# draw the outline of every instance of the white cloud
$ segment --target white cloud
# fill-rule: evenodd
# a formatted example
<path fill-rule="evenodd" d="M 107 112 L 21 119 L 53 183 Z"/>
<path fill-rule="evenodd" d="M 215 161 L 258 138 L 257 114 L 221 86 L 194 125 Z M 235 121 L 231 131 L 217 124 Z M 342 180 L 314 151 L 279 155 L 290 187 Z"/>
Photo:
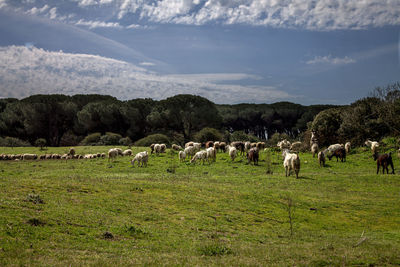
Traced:
<path fill-rule="evenodd" d="M 97 28 L 123 28 L 119 23 L 115 22 L 111 22 L 95 21 L 88 21 L 81 19 L 74 24 L 81 26 L 86 26 L 90 28 L 90 29 Z"/>
<path fill-rule="evenodd" d="M 150 97 L 156 99 L 163 99 L 167 97 L 182 93 L 199 95 L 207 98 L 217 103 L 272 102 L 293 98 L 285 92 L 270 86 L 257 86 L 233 84 L 234 81 L 259 78 L 255 76 L 246 74 L 208 74 L 184 75 L 161 75 L 149 72 L 144 69 L 122 61 L 97 56 L 81 54 L 71 54 L 60 52 L 51 52 L 33 47 L 29 48 L 22 46 L 12 46 L 10 47 L 0 47 L 0 97 L 15 97 L 20 98 L 35 94 L 61 93 L 65 94 L 94 93 L 112 95 L 120 99 L 128 99 Z M 229 80 L 229 84 L 221 83 Z"/>
<path fill-rule="evenodd" d="M 337 57 L 333 57 L 330 55 L 326 56 L 317 56 L 310 60 L 305 63 L 308 64 L 323 64 L 342 65 L 354 63 L 356 62 L 356 60 L 347 56 L 346 56 L 342 58 Z"/>
<path fill-rule="evenodd" d="M 73 0 L 76 4 L 76 8 L 90 10 L 92 20 L 102 20 L 103 14 L 111 14 L 114 19 L 123 19 L 128 22 L 133 17 L 131 23 L 141 21 L 143 25 L 147 22 L 158 23 L 166 23 L 196 25 L 202 25 L 211 23 L 232 24 L 241 24 L 274 27 L 279 28 L 293 28 L 323 31 L 345 29 L 363 29 L 373 27 L 381 27 L 389 25 L 400 25 L 400 0 L 318 0 L 237 0 L 233 1 L 223 0 L 155 0 L 150 1 L 138 0 Z M 12 3 L 14 7 L 22 9 L 33 14 L 42 15 L 39 11 L 40 7 L 32 7 L 32 4 L 28 5 Z M 57 0 L 50 0 L 46 3 L 52 3 L 63 14 L 71 11 L 62 9 Z M 0 8 L 7 6 L 7 0 L 0 0 Z"/>
<path fill-rule="evenodd" d="M 370 27 L 381 27 L 387 25 L 400 25 L 400 1 L 388 0 L 366 0 L 360 1 L 338 0 L 321 0 L 317 1 L 305 0 L 238 0 L 234 1 L 216 0 L 197 1 L 185 0 L 166 0 L 160 1 L 124 0 L 113 2 L 118 10 L 118 19 L 130 13 L 153 22 L 166 23 L 192 24 L 199 25 L 215 22 L 226 24 L 239 24 L 262 25 L 282 28 L 302 28 L 314 30 L 359 29 Z M 101 2 L 84 0 L 81 4 L 88 2 L 101 5 Z"/>
<path fill-rule="evenodd" d="M 140 63 L 139 64 L 139 65 L 144 66 L 153 66 L 157 65 L 151 62 L 142 62 Z"/>
<path fill-rule="evenodd" d="M 41 8 L 34 7 L 26 12 L 27 14 L 36 15 L 45 13 L 49 8 L 49 7 L 47 4 L 45 5 Z"/>

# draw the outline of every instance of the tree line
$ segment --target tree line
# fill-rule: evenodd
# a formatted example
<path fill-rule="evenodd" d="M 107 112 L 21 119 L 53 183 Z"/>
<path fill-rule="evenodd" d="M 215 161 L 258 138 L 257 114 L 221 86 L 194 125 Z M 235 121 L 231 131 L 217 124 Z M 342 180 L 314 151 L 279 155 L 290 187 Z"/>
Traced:
<path fill-rule="evenodd" d="M 229 139 L 230 133 L 241 132 L 252 135 L 260 139 L 267 139 L 275 133 L 283 133 L 293 138 L 297 138 L 308 128 L 308 124 L 322 111 L 337 107 L 330 105 L 319 105 L 307 106 L 286 102 L 282 102 L 271 104 L 254 104 L 220 105 L 214 103 L 203 97 L 192 95 L 178 95 L 158 101 L 149 98 L 121 101 L 112 96 L 102 95 L 76 95 L 70 96 L 58 95 L 34 95 L 20 100 L 11 98 L 0 99 L 0 137 L 17 138 L 34 144 L 37 139 L 43 138 L 49 146 L 77 145 L 85 137 L 94 133 L 104 134 L 109 133 L 116 134 L 134 141 L 152 134 L 164 134 L 178 143 L 182 143 L 192 139 L 199 131 L 206 127 L 218 129 L 225 139 Z"/>

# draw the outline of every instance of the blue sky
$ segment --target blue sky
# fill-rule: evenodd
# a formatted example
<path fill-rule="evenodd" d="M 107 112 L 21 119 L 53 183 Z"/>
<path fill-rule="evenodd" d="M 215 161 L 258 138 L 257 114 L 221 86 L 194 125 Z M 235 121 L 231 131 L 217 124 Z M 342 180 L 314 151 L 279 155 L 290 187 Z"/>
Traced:
<path fill-rule="evenodd" d="M 201 95 L 216 103 L 271 103 L 279 101 L 288 101 L 304 104 L 348 104 L 368 95 L 376 86 L 383 86 L 400 80 L 399 55 L 400 0 L 368 0 L 358 1 L 336 0 L 239 0 L 235 1 L 221 0 L 172 0 L 154 1 L 132 0 L 73 0 L 67 1 L 17 0 L 0 0 L 0 97 L 23 97 L 39 93 L 96 93 L 113 95 L 120 99 L 130 99 L 140 97 L 160 99 L 182 93 Z"/>

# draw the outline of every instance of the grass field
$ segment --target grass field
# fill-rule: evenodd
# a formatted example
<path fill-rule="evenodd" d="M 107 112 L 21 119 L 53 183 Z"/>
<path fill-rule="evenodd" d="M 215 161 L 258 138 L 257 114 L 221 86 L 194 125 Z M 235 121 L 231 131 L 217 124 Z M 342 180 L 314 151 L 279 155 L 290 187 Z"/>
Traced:
<path fill-rule="evenodd" d="M 260 266 L 376 266 L 400 265 L 400 175 L 375 175 L 376 167 L 369 150 L 359 149 L 347 157 L 347 162 L 327 161 L 328 166 L 322 169 L 310 153 L 300 153 L 301 167 L 299 180 L 292 176 L 286 178 L 279 153 L 269 153 L 271 172 L 267 174 L 267 154 L 263 152 L 258 166 L 248 165 L 240 156 L 232 163 L 226 154 L 218 153 L 216 162 L 209 165 L 179 163 L 177 154 L 169 151 L 159 156 L 151 155 L 147 168 L 131 168 L 129 157 L 119 158 L 111 164 L 107 159 L 27 161 L 0 161 L 0 266 L 40 265 L 51 266 L 78 266 L 82 265 L 111 266 L 141 265 Z M 36 148 L 0 148 L 0 153 L 66 153 L 69 148 L 50 148 L 43 152 Z M 108 151 L 109 147 L 75 147 L 78 154 Z M 395 168 L 400 166 L 400 162 L 395 154 L 394 159 Z M 145 148 L 133 148 L 135 154 Z"/>

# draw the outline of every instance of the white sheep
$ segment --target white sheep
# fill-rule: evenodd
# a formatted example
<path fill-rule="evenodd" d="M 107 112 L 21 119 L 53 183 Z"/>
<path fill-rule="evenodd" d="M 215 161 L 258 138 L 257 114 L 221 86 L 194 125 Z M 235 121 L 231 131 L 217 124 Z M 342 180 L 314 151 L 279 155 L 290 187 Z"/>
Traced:
<path fill-rule="evenodd" d="M 182 150 L 182 147 L 178 145 L 174 144 L 172 144 L 171 148 L 176 151 Z"/>
<path fill-rule="evenodd" d="M 161 153 L 161 145 L 159 144 L 155 144 L 154 146 L 154 150 L 157 155 L 160 153 Z"/>
<path fill-rule="evenodd" d="M 131 161 L 132 166 L 134 167 L 135 160 L 137 163 L 138 167 L 143 167 L 144 164 L 147 168 L 148 154 L 148 152 L 147 151 L 143 151 L 136 154 L 135 156 Z"/>
<path fill-rule="evenodd" d="M 160 153 L 165 153 L 166 149 L 166 144 L 160 144 Z"/>
<path fill-rule="evenodd" d="M 210 158 L 214 163 L 216 160 L 216 149 L 214 147 L 210 147 L 206 149 L 207 153 L 207 158 L 208 162 L 210 162 Z"/>
<path fill-rule="evenodd" d="M 69 153 L 68 154 L 72 156 L 74 156 L 76 152 L 74 148 L 70 148 L 69 151 Z"/>
<path fill-rule="evenodd" d="M 300 151 L 302 144 L 301 142 L 297 141 L 298 142 L 293 142 L 290 147 L 291 150 L 296 151 Z"/>
<path fill-rule="evenodd" d="M 313 155 L 313 159 L 314 158 L 316 153 L 317 153 L 319 148 L 317 143 L 313 143 L 311 147 L 311 151 Z"/>
<path fill-rule="evenodd" d="M 119 155 L 119 153 L 118 149 L 114 148 L 113 148 L 109 150 L 108 153 L 108 161 L 113 160 Z M 91 155 L 89 154 L 87 155 L 85 155 L 84 158 L 90 158 L 92 157 L 88 157 Z"/>
<path fill-rule="evenodd" d="M 327 149 L 330 153 L 332 153 L 341 148 L 344 148 L 344 145 L 342 144 L 332 144 L 334 145 L 330 145 Z"/>
<path fill-rule="evenodd" d="M 31 154 L 25 153 L 27 154 L 23 154 L 22 157 L 23 160 L 36 160 L 38 156 L 36 155 L 38 154 Z"/>
<path fill-rule="evenodd" d="M 118 148 L 113 148 L 117 150 L 118 154 L 118 155 L 122 156 L 123 154 L 123 153 L 122 149 Z"/>
<path fill-rule="evenodd" d="M 193 148 L 194 146 L 195 151 L 200 151 L 201 147 L 201 143 L 193 143 Z"/>
<path fill-rule="evenodd" d="M 191 157 L 192 156 L 195 154 L 195 148 L 193 146 L 189 146 L 185 148 L 184 151 L 186 155 Z"/>
<path fill-rule="evenodd" d="M 323 151 L 320 151 L 318 154 L 318 159 L 320 166 L 325 166 L 325 155 Z"/>
<path fill-rule="evenodd" d="M 190 147 L 188 146 L 193 146 L 194 142 L 192 141 L 185 143 L 185 148 Z"/>
<path fill-rule="evenodd" d="M 285 139 L 277 143 L 277 145 L 280 149 L 282 151 L 285 149 L 290 149 L 291 145 L 290 141 L 289 141 Z"/>
<path fill-rule="evenodd" d="M 178 153 L 179 157 L 179 160 L 182 161 L 180 162 L 185 161 L 186 157 L 186 153 L 183 151 L 179 151 L 179 155 Z"/>
<path fill-rule="evenodd" d="M 345 147 L 346 153 L 347 155 L 350 151 L 351 147 L 351 143 L 350 142 L 346 142 Z"/>
<path fill-rule="evenodd" d="M 286 177 L 289 176 L 290 176 L 290 171 L 294 170 L 295 174 L 296 174 L 296 178 L 298 178 L 298 174 L 300 170 L 300 159 L 298 155 L 293 153 L 290 153 L 289 150 L 285 150 L 284 153 L 285 157 L 284 160 L 283 165 L 285 169 L 285 173 Z"/>
<path fill-rule="evenodd" d="M 203 150 L 202 150 L 198 152 L 196 152 L 196 153 L 193 157 L 190 162 L 192 163 L 197 161 L 198 160 L 202 160 L 203 165 L 204 163 L 204 162 L 207 158 L 207 151 Z"/>
<path fill-rule="evenodd" d="M 229 155 L 232 161 L 234 161 L 236 157 L 237 153 L 237 151 L 236 147 L 232 146 L 230 146 L 228 145 L 227 147 Z"/>
<path fill-rule="evenodd" d="M 122 154 L 124 156 L 131 156 L 132 154 L 132 150 L 131 149 L 127 149 L 123 151 Z M 99 155 L 98 157 L 100 157 Z"/>
<path fill-rule="evenodd" d="M 368 139 L 365 143 L 365 145 L 370 147 L 372 152 L 372 154 L 374 154 L 378 152 L 379 147 L 379 143 L 376 141 L 371 141 Z"/>

